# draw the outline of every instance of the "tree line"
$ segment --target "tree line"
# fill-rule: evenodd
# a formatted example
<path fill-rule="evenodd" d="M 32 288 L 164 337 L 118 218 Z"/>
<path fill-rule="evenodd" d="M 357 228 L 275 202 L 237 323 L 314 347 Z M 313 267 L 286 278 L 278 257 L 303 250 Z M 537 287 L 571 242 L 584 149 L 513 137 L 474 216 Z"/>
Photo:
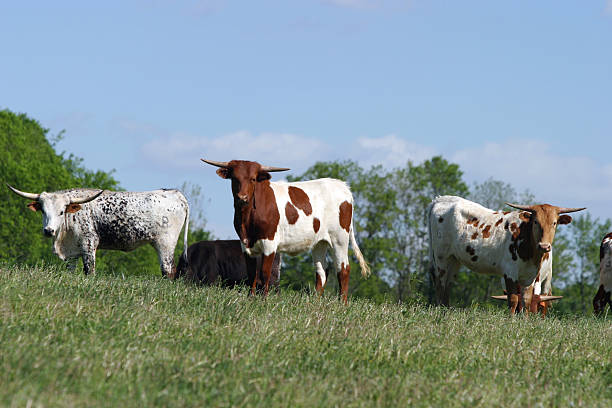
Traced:
<path fill-rule="evenodd" d="M 301 174 L 288 176 L 289 181 L 329 177 L 340 179 L 348 183 L 354 195 L 354 221 L 357 240 L 374 273 L 366 281 L 357 273 L 351 273 L 350 292 L 353 296 L 366 297 L 377 301 L 432 302 L 434 294 L 429 272 L 427 223 L 426 208 L 433 198 L 439 195 L 459 195 L 492 209 L 506 209 L 503 202 L 537 203 L 537 196 L 528 191 L 517 192 L 511 184 L 491 178 L 468 186 L 458 165 L 437 156 L 418 164 L 408 161 L 405 166 L 391 169 L 378 165 L 366 168 L 351 160 L 318 162 Z M 37 192 L 82 187 L 122 190 L 120 183 L 114 176 L 114 171 L 90 170 L 84 167 L 82 159 L 66 152 L 56 152 L 57 144 L 63 133 L 53 136 L 36 121 L 25 115 L 3 110 L 0 114 L 0 146 L 6 157 L 0 163 L 1 179 L 23 190 Z M 591 301 L 598 283 L 599 243 L 612 225 L 609 219 L 602 221 L 586 213 L 575 216 L 571 225 L 558 228 L 553 248 L 553 293 L 566 297 L 555 305 L 555 310 L 562 313 L 580 312 L 587 313 L 592 310 Z M 0 259 L 10 262 L 32 264 L 40 262 L 59 263 L 59 259 L 52 254 L 51 243 L 42 236 L 40 216 L 26 209 L 22 198 L 15 196 L 6 188 L 0 188 Z M 488 296 L 502 293 L 499 278 L 476 274 L 462 267 L 451 290 L 452 305 L 463 307 L 491 302 Z M 97 270 L 118 274 L 158 273 L 158 260 L 153 248 L 146 246 L 132 252 L 99 251 Z M 297 290 L 313 290 L 314 268 L 309 253 L 294 257 L 284 256 L 280 287 Z M 204 195 L 198 185 L 183 183 L 181 188 L 190 201 L 191 209 L 189 243 L 214 237 L 207 229 L 204 213 Z M 334 293 L 337 287 L 336 279 L 330 278 L 325 291 Z M 177 256 L 182 250 L 182 245 L 177 245 Z M 352 271 L 358 271 L 358 265 L 352 265 Z"/>
<path fill-rule="evenodd" d="M 90 170 L 83 165 L 83 159 L 66 152 L 57 152 L 57 145 L 63 136 L 63 132 L 53 136 L 35 120 L 24 114 L 16 114 L 8 110 L 0 110 L 0 149 L 4 156 L 0 163 L 0 180 L 22 190 L 31 192 L 54 191 L 65 189 L 82 187 L 115 190 L 124 190 L 114 175 L 114 171 Z M 57 264 L 62 262 L 53 254 L 51 240 L 43 236 L 41 216 L 29 210 L 24 199 L 15 195 L 3 184 L 0 189 L 0 260 L 13 263 L 34 264 L 41 262 Z M 151 246 L 147 245 L 131 252 L 111 251 L 99 251 L 96 261 L 98 270 L 119 274 L 134 274 L 159 273 L 159 264 L 156 252 Z M 204 198 L 200 186 L 184 183 L 181 188 L 188 198 L 192 206 L 190 226 L 188 237 L 189 243 L 211 238 L 212 234 L 206 228 L 206 221 L 203 215 L 202 204 Z M 182 245 L 177 245 L 176 251 L 177 255 L 183 250 Z"/>

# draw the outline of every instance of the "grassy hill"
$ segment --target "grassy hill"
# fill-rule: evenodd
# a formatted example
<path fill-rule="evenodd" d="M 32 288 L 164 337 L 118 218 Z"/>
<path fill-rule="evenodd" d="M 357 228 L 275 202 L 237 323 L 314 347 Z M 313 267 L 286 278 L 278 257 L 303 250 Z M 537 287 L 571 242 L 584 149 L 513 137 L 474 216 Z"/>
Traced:
<path fill-rule="evenodd" d="M 294 292 L 275 293 L 266 300 L 247 297 L 246 291 L 194 286 L 153 276 L 82 275 L 48 267 L 29 268 L 0 266 L 0 406 L 154 406 L 308 406 L 512 406 L 612 406 L 612 320 L 581 316 L 548 318 L 507 316 L 505 312 L 479 308 L 459 310 L 389 304 L 378 305 L 354 298 L 347 307 L 331 296 L 322 298 Z"/>

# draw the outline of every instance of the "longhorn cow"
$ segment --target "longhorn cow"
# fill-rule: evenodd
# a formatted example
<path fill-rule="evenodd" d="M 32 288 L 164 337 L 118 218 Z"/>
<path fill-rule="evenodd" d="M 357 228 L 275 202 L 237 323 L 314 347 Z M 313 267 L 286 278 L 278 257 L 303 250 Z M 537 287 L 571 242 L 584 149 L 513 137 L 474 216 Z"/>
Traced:
<path fill-rule="evenodd" d="M 95 255 L 97 249 L 105 249 L 130 251 L 148 242 L 157 250 L 162 275 L 174 276 L 174 252 L 181 229 L 185 224 L 184 245 L 187 249 L 189 210 L 188 201 L 180 191 L 172 189 L 166 189 L 143 192 L 115 192 L 103 190 L 75 189 L 52 192 L 43 192 L 39 194 L 23 192 L 7 185 L 17 195 L 32 200 L 27 206 L 33 211 L 41 211 L 43 215 L 43 235 L 54 238 L 53 251 L 62 260 L 82 257 L 85 275 L 95 271 Z"/>
<path fill-rule="evenodd" d="M 311 249 L 316 271 L 316 290 L 322 295 L 327 279 L 326 266 L 326 253 L 330 248 L 332 263 L 339 282 L 341 299 L 347 302 L 350 267 L 348 256 L 348 246 L 350 241 L 364 277 L 368 276 L 369 268 L 355 240 L 353 224 L 353 199 L 350 189 L 343 181 L 327 178 L 301 182 L 271 182 L 270 172 L 285 171 L 289 168 L 263 166 L 257 162 L 234 160 L 227 162 L 219 162 L 201 159 L 207 163 L 217 167 L 217 174 L 222 178 L 231 180 L 234 203 L 234 227 L 240 239 L 243 251 L 250 256 L 262 256 L 262 265 L 254 274 L 256 278 L 251 284 L 251 293 L 255 294 L 257 277 L 261 274 L 264 287 L 262 292 L 267 296 L 273 260 L 278 252 L 295 255 Z"/>
<path fill-rule="evenodd" d="M 534 311 L 539 303 L 560 298 L 537 293 L 536 288 L 544 279 L 549 282 L 548 274 L 551 269 L 552 244 L 558 224 L 568 224 L 573 220 L 567 213 L 583 210 L 585 208 L 564 208 L 545 204 L 528 206 L 505 203 L 521 211 L 503 212 L 491 210 L 471 201 L 456 196 L 441 196 L 433 200 L 428 209 L 428 222 L 430 242 L 430 258 L 432 265 L 431 272 L 436 289 L 437 303 L 443 305 L 449 305 L 449 286 L 461 264 L 475 272 L 500 276 L 504 281 L 507 293 L 506 301 L 512 314 L 525 309 Z"/>

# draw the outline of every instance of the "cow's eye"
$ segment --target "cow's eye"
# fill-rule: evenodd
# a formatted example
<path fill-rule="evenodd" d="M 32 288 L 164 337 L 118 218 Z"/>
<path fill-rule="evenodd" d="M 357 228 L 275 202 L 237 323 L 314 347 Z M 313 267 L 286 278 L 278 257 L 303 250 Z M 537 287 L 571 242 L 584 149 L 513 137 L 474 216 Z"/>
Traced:
<path fill-rule="evenodd" d="M 257 180 L 254 178 L 252 178 L 251 181 L 254 182 Z"/>
<path fill-rule="evenodd" d="M 63 215 L 64 213 L 64 211 L 62 211 L 61 210 L 60 215 Z"/>

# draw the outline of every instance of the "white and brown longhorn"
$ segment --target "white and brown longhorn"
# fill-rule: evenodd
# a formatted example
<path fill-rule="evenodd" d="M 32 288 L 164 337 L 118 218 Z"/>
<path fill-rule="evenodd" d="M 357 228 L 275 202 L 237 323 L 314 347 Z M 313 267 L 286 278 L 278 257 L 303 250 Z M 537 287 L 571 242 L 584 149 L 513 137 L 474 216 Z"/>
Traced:
<path fill-rule="evenodd" d="M 522 310 L 537 311 L 539 307 L 547 307 L 550 301 L 561 298 L 550 294 L 550 283 L 552 272 L 552 247 L 557 225 L 570 223 L 572 219 L 567 213 L 583 210 L 585 208 L 571 208 L 559 207 L 546 204 L 528 206 L 506 203 L 522 211 L 494 211 L 459 197 L 444 196 L 434 199 L 429 208 L 430 255 L 433 267 L 431 272 L 436 288 L 438 304 L 449 305 L 449 285 L 461 264 L 476 272 L 500 276 L 503 280 L 507 295 L 494 298 L 507 301 L 512 314 Z M 545 286 L 542 294 L 542 282 Z"/>
<path fill-rule="evenodd" d="M 278 167 L 263 166 L 257 162 L 236 160 L 221 162 L 202 159 L 202 161 L 217 167 L 217 174 L 222 178 L 231 180 L 234 203 L 234 227 L 240 239 L 244 253 L 250 256 L 262 256 L 261 268 L 254 272 L 255 279 L 252 283 L 251 292 L 255 294 L 257 277 L 261 275 L 264 285 L 264 295 L 268 294 L 268 287 L 273 259 L 278 252 L 294 255 L 311 250 L 316 270 L 316 290 L 322 294 L 327 279 L 326 264 L 326 252 L 331 249 L 332 265 L 336 271 L 340 286 L 340 294 L 343 300 L 347 301 L 350 266 L 348 258 L 348 247 L 350 241 L 364 277 L 369 274 L 369 268 L 358 247 L 355 239 L 352 220 L 353 208 L 353 197 L 346 183 L 339 180 L 328 178 L 302 182 L 270 182 L 270 172 L 285 171 L 290 169 Z"/>

